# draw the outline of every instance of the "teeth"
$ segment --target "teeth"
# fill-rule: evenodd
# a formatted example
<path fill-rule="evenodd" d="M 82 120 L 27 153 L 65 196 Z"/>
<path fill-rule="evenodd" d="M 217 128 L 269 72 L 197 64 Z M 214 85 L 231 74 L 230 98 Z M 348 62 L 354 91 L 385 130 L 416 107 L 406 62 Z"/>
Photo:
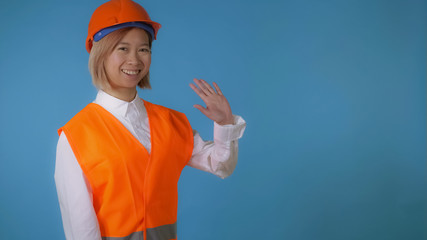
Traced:
<path fill-rule="evenodd" d="M 123 72 L 130 75 L 135 75 L 139 73 L 139 70 L 136 70 L 134 71 L 122 69 L 122 73 Z"/>

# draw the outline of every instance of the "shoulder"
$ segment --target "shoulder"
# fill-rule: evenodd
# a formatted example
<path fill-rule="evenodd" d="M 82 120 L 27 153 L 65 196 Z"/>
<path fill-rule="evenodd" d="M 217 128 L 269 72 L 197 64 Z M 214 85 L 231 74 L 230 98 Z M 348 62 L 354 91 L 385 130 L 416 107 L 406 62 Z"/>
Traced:
<path fill-rule="evenodd" d="M 192 129 L 190 124 L 185 114 L 181 112 L 175 110 L 161 105 L 151 103 L 144 100 L 144 103 L 148 114 L 151 119 L 151 120 L 155 120 L 160 123 L 160 122 L 164 122 L 165 124 L 172 125 L 177 127 L 181 127 L 185 128 L 190 129 L 192 134 Z"/>
<path fill-rule="evenodd" d="M 98 112 L 97 109 L 97 104 L 91 103 L 89 103 L 82 109 L 71 118 L 64 126 L 59 129 L 58 130 L 58 134 L 60 135 L 63 129 L 64 128 L 68 128 L 68 129 L 77 127 L 82 124 L 80 123 L 87 122 L 91 122 L 92 116 Z"/>
<path fill-rule="evenodd" d="M 145 100 L 143 100 L 145 104 L 146 108 L 152 108 L 150 109 L 158 113 L 170 114 L 174 115 L 178 115 L 185 116 L 185 114 L 176 110 L 160 105 L 149 102 Z"/>
<path fill-rule="evenodd" d="M 76 114 L 69 120 L 67 124 L 70 123 L 83 120 L 98 112 L 97 109 L 100 106 L 94 103 L 90 103 L 87 105 Z"/>

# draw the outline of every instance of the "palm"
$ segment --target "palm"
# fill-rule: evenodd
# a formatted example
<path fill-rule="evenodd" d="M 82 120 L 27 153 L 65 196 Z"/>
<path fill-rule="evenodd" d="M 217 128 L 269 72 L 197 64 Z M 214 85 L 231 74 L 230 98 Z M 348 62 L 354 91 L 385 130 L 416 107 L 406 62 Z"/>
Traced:
<path fill-rule="evenodd" d="M 227 100 L 216 83 L 214 81 L 213 85 L 215 89 L 206 82 L 207 81 L 195 79 L 194 80 L 198 87 L 191 83 L 190 86 L 201 98 L 205 103 L 206 107 L 197 104 L 193 106 L 198 109 L 205 115 L 212 120 L 221 125 L 229 124 L 233 124 L 233 118 L 231 108 Z"/>

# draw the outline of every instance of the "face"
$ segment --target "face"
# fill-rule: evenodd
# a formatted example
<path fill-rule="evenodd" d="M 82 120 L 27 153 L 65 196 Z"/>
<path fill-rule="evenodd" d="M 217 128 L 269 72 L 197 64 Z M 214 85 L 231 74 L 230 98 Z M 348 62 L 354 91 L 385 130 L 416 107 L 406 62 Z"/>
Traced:
<path fill-rule="evenodd" d="M 134 90 L 141 79 L 148 73 L 151 62 L 151 51 L 149 45 L 149 38 L 147 34 L 144 30 L 137 28 L 133 28 L 124 35 L 112 52 L 106 59 L 104 64 L 111 88 L 111 90 L 123 91 L 124 90 Z"/>

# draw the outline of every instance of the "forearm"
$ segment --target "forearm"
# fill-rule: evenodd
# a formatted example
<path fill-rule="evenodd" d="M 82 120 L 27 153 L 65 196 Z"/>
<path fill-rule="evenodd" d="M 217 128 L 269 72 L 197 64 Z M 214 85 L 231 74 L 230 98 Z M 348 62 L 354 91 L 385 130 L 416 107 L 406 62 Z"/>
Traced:
<path fill-rule="evenodd" d="M 221 178 L 225 178 L 231 175 L 236 166 L 238 157 L 238 139 L 241 138 L 245 129 L 246 125 L 245 121 L 239 116 L 234 116 L 234 124 L 226 125 L 222 126 L 214 122 L 214 141 L 203 141 L 198 133 L 195 130 L 194 141 L 195 144 L 192 157 L 188 164 L 189 166 L 212 173 Z"/>

